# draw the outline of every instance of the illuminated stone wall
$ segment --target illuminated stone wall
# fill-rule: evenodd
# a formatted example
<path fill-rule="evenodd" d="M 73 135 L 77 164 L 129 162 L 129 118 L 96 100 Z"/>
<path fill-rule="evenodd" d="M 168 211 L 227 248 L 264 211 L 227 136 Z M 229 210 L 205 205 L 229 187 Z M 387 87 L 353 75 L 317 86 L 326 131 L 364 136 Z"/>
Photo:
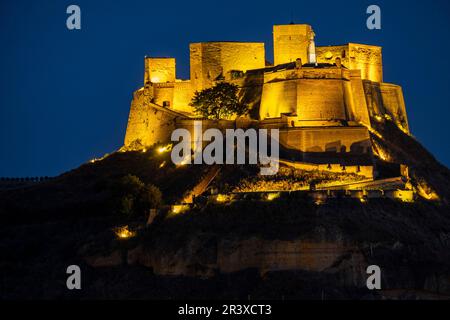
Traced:
<path fill-rule="evenodd" d="M 311 26 L 304 24 L 291 24 L 287 25 L 277 25 L 273 26 L 274 63 L 276 65 L 295 61 L 298 57 L 302 59 L 303 63 L 307 63 L 308 59 L 308 48 L 310 40 L 310 34 L 312 30 Z"/>
<path fill-rule="evenodd" d="M 295 113 L 297 110 L 297 80 L 289 80 L 285 81 L 282 81 L 267 83 L 263 86 L 260 110 L 260 119 L 268 118 L 272 118 L 279 117 L 283 113 Z"/>
<path fill-rule="evenodd" d="M 409 127 L 408 122 L 404 100 L 402 89 L 400 86 L 386 83 L 382 83 L 380 88 L 381 92 L 381 96 L 383 101 L 383 105 L 387 114 L 391 116 L 394 121 L 405 131 L 409 133 Z"/>
<path fill-rule="evenodd" d="M 193 108 L 188 104 L 190 103 L 194 93 L 193 90 L 192 85 L 190 80 L 180 81 L 182 80 L 177 80 L 174 84 L 174 91 L 172 108 L 174 108 L 174 110 L 186 112 L 193 113 Z"/>
<path fill-rule="evenodd" d="M 145 57 L 145 69 L 144 84 L 148 84 L 150 82 L 157 83 L 170 82 L 174 82 L 176 77 L 176 73 L 175 58 L 161 58 Z"/>
<path fill-rule="evenodd" d="M 335 59 L 339 57 L 341 59 L 342 63 L 345 67 L 349 68 L 348 53 L 349 49 L 348 45 L 328 46 L 316 46 L 316 58 L 318 63 L 328 63 L 333 64 L 335 63 Z"/>
<path fill-rule="evenodd" d="M 300 120 L 341 119 L 346 120 L 347 118 L 345 111 L 343 84 L 343 80 L 326 79 L 328 80 L 314 79 L 302 79 L 297 81 L 297 90 L 299 97 L 297 100 L 297 114 Z"/>
<path fill-rule="evenodd" d="M 346 100 L 347 112 L 350 120 L 358 122 L 366 126 L 370 126 L 370 118 L 367 105 L 363 83 L 361 78 L 361 74 L 359 70 L 349 70 L 349 81 L 344 82 L 345 98 Z"/>
<path fill-rule="evenodd" d="M 392 119 L 404 132 L 409 133 L 409 127 L 402 89 L 400 86 L 387 83 L 379 83 L 368 81 L 363 82 L 368 111 L 373 119 L 388 117 Z"/>
<path fill-rule="evenodd" d="M 366 127 L 306 127 L 304 128 L 294 128 L 282 129 L 279 134 L 280 142 L 285 148 L 298 150 L 304 152 L 350 152 L 356 154 L 370 153 L 371 145 L 369 133 Z"/>
<path fill-rule="evenodd" d="M 296 113 L 299 120 L 343 119 L 347 119 L 345 112 L 343 85 L 342 80 L 299 79 L 294 80 L 290 80 L 274 82 L 264 84 L 261 103 L 260 116 L 262 118 L 278 117 L 283 113 Z"/>
<path fill-rule="evenodd" d="M 382 67 L 382 47 L 366 45 L 350 43 L 349 46 L 349 53 L 348 57 L 349 63 L 349 69 L 356 70 L 361 70 L 361 78 L 377 82 L 383 82 Z"/>
<path fill-rule="evenodd" d="M 316 47 L 316 55 L 318 63 L 334 63 L 337 57 L 341 58 L 342 64 L 347 68 L 353 70 L 361 70 L 361 76 L 363 80 L 370 80 L 376 82 L 383 82 L 382 65 L 382 47 L 377 46 L 349 43 L 350 44 L 338 46 L 328 46 Z"/>
<path fill-rule="evenodd" d="M 253 69 L 265 68 L 265 58 L 264 43 L 232 42 L 208 42 L 206 43 L 196 43 L 190 44 L 190 76 L 193 89 L 198 91 L 213 85 L 215 80 L 220 76 L 224 77 L 230 70 L 238 70 L 245 71 Z"/>
<path fill-rule="evenodd" d="M 172 107 L 173 105 L 174 91 L 174 83 L 157 83 L 153 84 L 154 89 L 153 102 L 161 106 L 168 106 Z"/>
<path fill-rule="evenodd" d="M 169 110 L 159 107 L 151 102 L 152 96 L 151 89 L 146 89 L 142 88 L 134 93 L 133 99 L 131 104 L 124 145 L 128 147 L 135 145 L 136 147 L 143 146 L 149 146 L 159 142 L 165 142 L 170 141 L 170 136 L 175 127 L 175 119 L 181 115 Z"/>
<path fill-rule="evenodd" d="M 353 173 L 373 180 L 374 174 L 374 165 L 347 165 L 343 166 L 342 164 L 338 163 L 333 163 L 319 164 L 303 162 L 295 162 L 282 159 L 280 163 L 292 168 L 309 171 L 314 171 L 314 170 L 331 172 L 340 173 Z"/>
<path fill-rule="evenodd" d="M 299 121 L 326 120 L 341 120 L 356 121 L 365 124 L 370 124 L 369 116 L 365 99 L 363 85 L 359 71 L 348 70 L 334 67 L 320 69 L 310 68 L 304 68 L 297 70 L 288 70 L 276 72 L 265 75 L 260 106 L 260 119 L 280 117 L 284 113 L 289 113 L 297 115 Z"/>
<path fill-rule="evenodd" d="M 382 47 L 350 43 L 338 46 L 316 47 L 317 65 L 305 65 L 308 61 L 308 47 L 313 29 L 308 25 L 292 25 L 273 26 L 275 65 L 292 62 L 301 57 L 303 66 L 288 64 L 266 69 L 264 43 L 229 42 L 190 43 L 190 80 L 176 80 L 175 58 L 145 58 L 144 89 L 136 90 L 131 106 L 125 141 L 126 146 L 139 139 L 143 146 L 169 141 L 172 128 L 183 126 L 191 130 L 193 109 L 189 104 L 195 92 L 212 86 L 218 81 L 225 80 L 240 86 L 239 97 L 250 106 L 251 118 L 262 120 L 261 127 L 282 128 L 281 139 L 284 144 L 305 152 L 323 152 L 331 149 L 346 152 L 362 148 L 366 151 L 370 146 L 368 130 L 360 125 L 371 128 L 374 119 L 391 117 L 405 132 L 409 132 L 408 123 L 402 91 L 400 86 L 382 82 Z M 336 64 L 336 58 L 341 58 L 342 68 Z M 209 127 L 214 122 L 206 121 L 204 126 Z M 179 124 L 174 124 L 176 118 Z"/>

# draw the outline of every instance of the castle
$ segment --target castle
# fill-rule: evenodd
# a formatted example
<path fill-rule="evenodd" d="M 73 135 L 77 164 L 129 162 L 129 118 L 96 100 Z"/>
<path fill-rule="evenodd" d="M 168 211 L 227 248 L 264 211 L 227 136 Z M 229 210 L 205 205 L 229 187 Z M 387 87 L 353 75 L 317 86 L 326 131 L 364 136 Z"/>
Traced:
<path fill-rule="evenodd" d="M 174 58 L 162 57 L 145 57 L 144 86 L 133 94 L 124 144 L 125 148 L 137 150 L 158 143 L 168 143 L 173 130 L 180 127 L 193 131 L 193 121 L 201 119 L 205 129 L 212 127 L 221 129 L 241 127 L 278 128 L 280 145 L 285 151 L 285 158 L 307 165 L 316 165 L 323 169 L 334 170 L 334 166 L 354 168 L 356 172 L 373 178 L 372 156 L 374 151 L 370 136 L 375 121 L 387 118 L 395 122 L 404 132 L 410 133 L 401 86 L 383 82 L 382 48 L 378 46 L 350 43 L 342 45 L 315 46 L 315 33 L 309 24 L 291 24 L 273 26 L 274 65 L 266 61 L 264 43 L 248 42 L 207 42 L 190 44 L 190 80 L 176 79 L 176 62 Z M 219 81 L 225 81 L 239 86 L 239 98 L 250 108 L 247 115 L 234 119 L 212 120 L 199 118 L 189 104 L 195 92 L 212 86 Z"/>

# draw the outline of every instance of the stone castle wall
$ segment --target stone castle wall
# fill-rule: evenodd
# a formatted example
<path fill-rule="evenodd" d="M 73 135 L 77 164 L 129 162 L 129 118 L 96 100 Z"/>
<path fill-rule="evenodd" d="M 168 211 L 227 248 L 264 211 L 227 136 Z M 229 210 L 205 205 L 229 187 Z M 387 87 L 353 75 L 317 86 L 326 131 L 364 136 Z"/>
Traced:
<path fill-rule="evenodd" d="M 169 107 L 173 107 L 174 97 L 174 89 L 175 83 L 171 82 L 167 82 L 169 83 L 155 83 L 151 86 L 153 86 L 153 96 L 152 98 L 154 103 L 161 106 Z"/>
<path fill-rule="evenodd" d="M 260 119 L 271 118 L 279 117 L 282 113 L 295 113 L 297 110 L 297 80 L 289 80 L 273 82 L 264 84 L 262 91 L 261 102 L 260 106 L 259 115 Z"/>
<path fill-rule="evenodd" d="M 404 100 L 402 88 L 397 85 L 385 83 L 382 83 L 380 87 L 382 100 L 383 104 L 386 114 L 390 115 L 397 123 L 402 128 L 408 132 L 409 132 L 409 127 Z"/>
<path fill-rule="evenodd" d="M 349 73 L 350 74 L 349 81 L 344 83 L 344 87 L 346 100 L 347 111 L 349 118 L 349 120 L 358 122 L 366 126 L 370 126 L 370 116 L 368 111 L 366 99 L 363 82 L 361 78 L 361 73 L 357 70 L 350 70 Z"/>
<path fill-rule="evenodd" d="M 161 58 L 145 57 L 145 69 L 144 84 L 147 84 L 151 82 L 155 83 L 174 82 L 176 78 L 176 71 L 175 58 Z"/>
<path fill-rule="evenodd" d="M 409 133 L 409 128 L 403 94 L 401 87 L 397 85 L 385 83 L 379 83 L 368 81 L 367 80 L 363 82 L 365 95 L 367 103 L 367 107 L 372 119 L 375 119 L 379 117 L 389 117 L 405 132 Z"/>
<path fill-rule="evenodd" d="M 277 25 L 273 26 L 274 61 L 275 65 L 291 62 L 293 62 L 299 57 L 305 64 L 308 60 L 308 48 L 310 40 L 310 35 L 312 31 L 311 26 L 304 24 L 291 24 L 289 25 Z"/>
<path fill-rule="evenodd" d="M 365 99 L 363 85 L 359 71 L 348 70 L 335 67 L 324 69 L 304 68 L 297 70 L 282 71 L 265 75 L 261 99 L 259 117 L 263 119 L 280 117 L 282 113 L 289 113 L 297 115 L 299 121 L 330 120 L 343 120 L 360 122 L 364 124 L 370 124 L 369 116 Z"/>
<path fill-rule="evenodd" d="M 331 79 L 324 80 L 308 79 L 302 79 L 297 82 L 297 91 L 299 97 L 297 101 L 297 114 L 300 120 L 311 120 L 334 119 L 347 119 L 343 87 L 343 81 Z"/>
<path fill-rule="evenodd" d="M 307 153 L 328 152 L 362 154 L 366 154 L 371 152 L 371 145 L 369 133 L 366 127 L 356 127 L 313 127 L 293 128 L 281 129 L 279 133 L 280 144 L 286 148 L 296 150 Z"/>
<path fill-rule="evenodd" d="M 265 67 L 265 56 L 264 43 L 230 42 L 208 42 L 206 43 L 194 43 L 190 44 L 190 77 L 193 89 L 199 91 L 213 85 L 215 80 L 219 77 L 225 78 L 226 74 L 233 70 L 247 71 L 248 70 L 263 68 Z"/>
<path fill-rule="evenodd" d="M 135 92 L 131 105 L 124 144 L 127 147 L 131 147 L 140 148 L 152 145 L 159 142 L 161 143 L 170 141 L 170 136 L 175 127 L 175 119 L 181 115 L 169 110 L 160 107 L 151 102 L 150 90 L 146 89 L 142 89 Z"/>
<path fill-rule="evenodd" d="M 308 64 L 308 47 L 314 34 L 311 27 L 307 25 L 273 26 L 275 67 L 266 67 L 264 43 L 222 42 L 190 43 L 190 80 L 176 80 L 176 63 L 174 58 L 145 58 L 144 88 L 135 92 L 131 106 L 125 141 L 125 147 L 137 141 L 142 146 L 148 146 L 158 142 L 168 142 L 173 129 L 183 127 L 192 130 L 193 121 L 192 117 L 193 111 L 189 104 L 195 92 L 212 86 L 218 81 L 224 80 L 240 86 L 239 96 L 250 108 L 249 117 L 254 120 L 261 120 L 260 127 L 280 128 L 280 142 L 303 152 L 358 152 L 367 153 L 370 146 L 369 129 L 377 117 L 391 117 L 405 132 L 409 132 L 407 117 L 401 87 L 382 82 L 382 56 L 381 47 L 350 43 L 345 45 L 320 47 L 316 48 L 317 65 Z M 209 127 L 229 128 L 231 123 L 203 120 L 205 130 Z M 303 65 L 292 65 L 300 57 Z M 343 67 L 337 62 L 338 57 Z"/>
<path fill-rule="evenodd" d="M 175 110 L 184 112 L 193 113 L 193 108 L 189 104 L 194 94 L 192 85 L 190 80 L 186 80 L 182 81 L 176 81 L 174 84 L 174 89 L 173 102 L 172 106 Z"/>
<path fill-rule="evenodd" d="M 365 80 L 370 80 L 376 82 L 383 82 L 382 65 L 382 48 L 378 46 L 365 45 L 361 44 L 349 43 L 349 44 L 338 46 L 322 46 L 316 48 L 316 57 L 318 63 L 334 63 L 336 58 L 340 58 L 345 67 L 351 70 L 360 70 L 362 79 Z"/>

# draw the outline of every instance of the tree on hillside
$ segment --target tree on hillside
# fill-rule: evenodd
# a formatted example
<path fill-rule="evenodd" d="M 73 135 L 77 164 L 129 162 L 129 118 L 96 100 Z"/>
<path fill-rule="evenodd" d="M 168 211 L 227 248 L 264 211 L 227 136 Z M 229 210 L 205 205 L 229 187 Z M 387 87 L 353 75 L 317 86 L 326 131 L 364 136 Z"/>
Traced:
<path fill-rule="evenodd" d="M 138 177 L 129 174 L 121 178 L 117 186 L 116 186 L 118 198 L 120 199 L 119 207 L 119 211 L 126 216 L 139 216 L 146 215 L 150 209 L 159 207 L 162 203 L 162 194 L 158 188 L 151 184 L 145 185 Z"/>
<path fill-rule="evenodd" d="M 234 115 L 239 116 L 244 114 L 247 110 L 247 106 L 239 102 L 238 93 L 238 88 L 236 85 L 224 82 L 221 82 L 210 88 L 205 89 L 199 92 L 196 92 L 190 104 L 194 109 L 197 114 L 209 119 L 227 119 Z"/>

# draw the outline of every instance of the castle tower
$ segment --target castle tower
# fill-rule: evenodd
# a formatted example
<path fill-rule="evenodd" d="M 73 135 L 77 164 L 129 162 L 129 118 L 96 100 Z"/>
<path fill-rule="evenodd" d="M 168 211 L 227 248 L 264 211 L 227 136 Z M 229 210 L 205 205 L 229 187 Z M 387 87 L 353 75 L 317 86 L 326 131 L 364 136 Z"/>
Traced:
<path fill-rule="evenodd" d="M 315 63 L 315 55 L 314 34 L 310 25 L 304 24 L 291 24 L 287 25 L 273 25 L 273 32 L 274 56 L 274 64 L 277 65 L 285 63 L 295 62 L 298 57 L 303 61 L 309 63 Z"/>
<path fill-rule="evenodd" d="M 156 83 L 175 82 L 176 74 L 175 58 L 159 57 L 149 57 L 145 56 L 145 63 L 144 86 L 151 82 Z"/>

